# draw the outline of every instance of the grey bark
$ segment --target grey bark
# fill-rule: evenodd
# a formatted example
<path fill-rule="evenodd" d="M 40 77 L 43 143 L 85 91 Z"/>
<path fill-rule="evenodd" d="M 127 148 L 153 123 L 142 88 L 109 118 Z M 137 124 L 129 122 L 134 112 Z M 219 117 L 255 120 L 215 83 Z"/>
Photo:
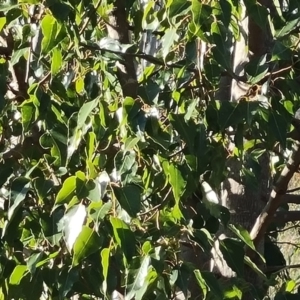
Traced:
<path fill-rule="evenodd" d="M 250 231 L 260 213 L 263 208 L 263 203 L 260 198 L 266 198 L 269 193 L 270 180 L 269 161 L 269 156 L 266 152 L 260 159 L 261 172 L 257 181 L 257 185 L 255 189 L 247 185 L 241 175 L 242 163 L 236 158 L 228 159 L 227 167 L 229 171 L 229 175 L 221 186 L 220 196 L 222 205 L 226 206 L 231 213 L 231 222 L 234 224 L 239 224 Z M 256 24 L 253 20 L 249 19 L 244 4 L 243 7 L 243 18 L 240 25 L 241 33 L 241 39 L 235 42 L 234 46 L 232 62 L 232 69 L 236 76 L 244 76 L 244 66 L 249 60 L 250 56 L 260 56 L 267 52 L 267 45 L 265 41 L 269 41 L 266 35 Z M 223 260 L 218 251 L 216 243 L 216 248 L 213 252 L 214 256 L 214 271 L 226 278 L 235 277 L 234 273 Z M 237 101 L 239 97 L 246 94 L 249 86 L 232 78 L 231 84 L 230 97 L 231 101 Z M 256 287 L 263 286 L 260 279 L 250 268 L 245 268 L 245 279 L 251 284 Z M 253 293 L 244 291 L 243 296 L 243 300 L 254 299 Z M 257 250 L 263 254 L 263 248 L 264 242 L 263 237 L 257 245 Z M 220 233 L 220 237 L 225 236 L 233 235 L 225 229 Z M 220 90 L 220 95 L 226 95 L 226 99 L 219 99 L 225 101 L 228 97 L 226 91 L 222 92 L 223 87 L 221 82 Z M 261 261 L 257 260 L 255 262 L 261 267 L 263 266 Z M 246 155 L 244 163 L 246 168 L 248 164 Z M 249 52 L 245 51 L 249 48 Z"/>
<path fill-rule="evenodd" d="M 109 37 L 119 41 L 122 44 L 130 44 L 129 31 L 129 25 L 127 21 L 127 17 L 125 7 L 125 2 L 122 0 L 116 0 L 114 8 L 109 17 L 109 23 L 107 27 Z M 123 61 L 117 63 L 117 76 L 122 88 L 123 94 L 124 97 L 128 96 L 135 99 L 137 95 L 138 84 L 136 74 L 135 66 L 133 56 L 123 55 Z"/>

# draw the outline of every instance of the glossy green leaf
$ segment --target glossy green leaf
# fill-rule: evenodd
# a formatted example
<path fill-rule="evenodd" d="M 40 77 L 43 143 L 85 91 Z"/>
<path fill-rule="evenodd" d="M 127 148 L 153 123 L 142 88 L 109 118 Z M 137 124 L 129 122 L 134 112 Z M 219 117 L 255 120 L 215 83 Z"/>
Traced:
<path fill-rule="evenodd" d="M 60 299 L 61 299 L 65 298 L 68 294 L 68 293 L 72 288 L 75 283 L 78 282 L 79 276 L 79 274 L 78 269 L 74 268 L 68 269 L 70 268 L 64 268 L 61 272 L 59 278 L 58 287 L 59 285 L 59 295 Z"/>
<path fill-rule="evenodd" d="M 141 192 L 140 188 L 134 185 L 126 185 L 128 186 L 120 187 L 114 187 L 113 189 L 117 199 L 123 209 L 125 209 L 128 214 L 132 217 L 136 217 L 139 212 L 140 212 L 141 208 Z"/>
<path fill-rule="evenodd" d="M 29 48 L 27 47 L 23 48 L 17 50 L 13 52 L 11 60 L 12 65 L 14 65 L 19 62 L 20 58 L 24 56 L 29 53 Z"/>
<path fill-rule="evenodd" d="M 78 204 L 80 205 L 75 205 L 70 208 L 67 212 L 63 218 L 63 230 L 65 242 L 68 249 L 71 253 L 71 251 L 79 235 L 81 234 L 86 216 L 86 209 L 84 205 L 82 204 Z"/>
<path fill-rule="evenodd" d="M 173 190 L 174 197 L 177 202 L 179 201 L 181 196 L 184 192 L 186 187 L 187 182 L 185 178 L 184 178 L 181 170 L 174 164 L 170 164 L 168 169 L 169 181 L 172 187 L 172 192 Z"/>
<path fill-rule="evenodd" d="M 6 17 L 0 17 L 0 30 L 2 30 L 6 23 Z"/>
<path fill-rule="evenodd" d="M 35 108 L 33 104 L 34 103 L 26 103 L 21 106 L 22 119 L 22 123 L 23 129 L 26 133 L 29 130 L 30 126 L 34 120 Z"/>
<path fill-rule="evenodd" d="M 212 48 L 214 58 L 222 67 L 227 68 L 225 69 L 230 68 L 230 54 L 229 50 L 230 44 L 228 44 L 228 41 L 226 35 L 226 31 L 222 23 L 220 22 L 214 21 L 211 26 L 211 30 L 212 38 L 216 46 Z"/>
<path fill-rule="evenodd" d="M 102 286 L 103 292 L 106 296 L 107 290 L 107 279 L 109 266 L 109 262 L 110 250 L 109 248 L 104 248 L 101 252 L 101 261 L 103 272 L 104 282 L 103 280 Z"/>
<path fill-rule="evenodd" d="M 269 66 L 268 65 L 266 62 L 266 55 L 263 56 L 259 58 L 253 59 L 245 66 L 245 70 L 248 75 L 249 81 L 253 84 L 260 82 L 262 78 L 266 77 L 265 76 L 268 71 Z"/>
<path fill-rule="evenodd" d="M 89 205 L 90 213 L 91 217 L 92 217 L 96 224 L 95 228 L 97 228 L 99 224 L 109 213 L 112 207 L 112 203 L 110 202 L 104 203 L 101 201 L 97 203 L 94 202 Z"/>
<path fill-rule="evenodd" d="M 102 245 L 102 240 L 96 232 L 92 229 L 86 226 L 83 226 L 81 231 L 73 247 L 73 256 L 72 265 L 75 266 L 79 264 L 83 259 L 100 249 Z"/>
<path fill-rule="evenodd" d="M 283 27 L 276 31 L 275 37 L 278 38 L 282 37 L 289 34 L 295 27 L 300 22 L 300 18 L 298 17 L 299 18 L 294 18 L 294 19 L 286 23 L 285 23 Z"/>
<path fill-rule="evenodd" d="M 58 30 L 58 25 L 54 17 L 50 15 L 46 14 L 48 15 L 45 15 L 41 23 L 42 33 L 43 31 L 42 50 L 42 54 L 46 54 L 52 50 L 56 45 L 55 37 L 56 37 Z"/>
<path fill-rule="evenodd" d="M 63 62 L 61 50 L 57 47 L 53 49 L 52 54 L 51 69 L 51 73 L 52 75 L 56 75 L 60 70 L 63 66 Z"/>
<path fill-rule="evenodd" d="M 21 281 L 28 273 L 28 271 L 27 266 L 23 265 L 17 265 L 14 269 L 11 275 L 10 274 L 9 283 L 12 285 L 19 285 Z"/>
<path fill-rule="evenodd" d="M 51 180 L 45 180 L 42 178 L 36 178 L 34 181 L 34 187 L 40 199 L 42 200 L 47 196 L 48 196 L 52 189 L 54 185 L 53 181 Z"/>
<path fill-rule="evenodd" d="M 186 13 L 186 12 L 190 7 L 190 3 L 183 0 L 168 0 L 167 5 L 167 6 L 169 10 L 169 18 L 172 18 L 182 14 Z"/>
<path fill-rule="evenodd" d="M 37 265 L 43 258 L 44 254 L 43 252 L 38 252 L 40 253 L 35 253 L 30 256 L 27 262 L 27 267 L 30 273 L 33 274 L 35 273 Z"/>
<path fill-rule="evenodd" d="M 244 257 L 245 253 L 244 248 L 242 243 L 236 240 L 226 238 L 221 241 L 220 242 L 220 249 L 225 260 L 230 268 L 240 276 L 242 277 L 244 274 Z"/>
<path fill-rule="evenodd" d="M 84 82 L 83 77 L 82 79 L 81 77 L 77 79 L 75 84 L 76 90 L 77 93 L 80 94 L 84 92 Z"/>
<path fill-rule="evenodd" d="M 247 9 L 247 11 L 255 23 L 260 26 L 260 28 L 266 31 L 267 30 L 268 22 L 269 18 L 268 17 L 269 13 L 267 8 L 259 3 L 251 0 L 246 0 L 245 3 L 245 5 Z"/>
<path fill-rule="evenodd" d="M 271 131 L 283 147 L 285 147 L 286 143 L 287 131 L 287 123 L 283 115 L 278 113 L 278 112 L 273 111 L 271 115 L 270 114 L 269 125 Z"/>
<path fill-rule="evenodd" d="M 72 199 L 75 194 L 76 190 L 76 176 L 71 176 L 65 180 L 62 186 L 56 197 L 55 204 L 55 206 L 58 206 L 68 202 Z"/>
<path fill-rule="evenodd" d="M 194 148 L 196 132 L 196 125 L 191 122 L 186 122 L 184 118 L 184 115 L 180 115 L 170 114 L 169 118 L 171 123 L 181 136 L 183 140 L 188 144 L 189 149 L 192 153 L 194 152 Z"/>
<path fill-rule="evenodd" d="M 135 241 L 135 237 L 132 231 L 131 231 L 129 227 L 126 223 L 119 219 L 114 217 L 110 217 L 110 221 L 113 229 L 114 235 L 114 237 L 117 243 L 122 250 L 128 262 L 131 261 L 132 257 L 136 254 Z"/>
<path fill-rule="evenodd" d="M 162 41 L 162 46 L 163 58 L 165 59 L 170 52 L 172 47 L 174 43 L 175 42 L 177 41 L 179 37 L 176 31 L 176 28 L 171 28 L 167 30 L 164 36 L 163 43 Z"/>
<path fill-rule="evenodd" d="M 206 295 L 210 290 L 212 292 L 212 296 L 213 295 L 219 299 L 223 299 L 223 293 L 221 288 L 217 280 L 213 274 L 209 272 L 205 271 L 200 272 L 202 271 L 199 270 L 197 268 L 194 272 L 197 282 L 199 286 Z"/>
<path fill-rule="evenodd" d="M 126 296 L 126 299 L 131 299 L 135 297 L 135 299 L 141 299 L 147 288 L 147 285 L 145 287 L 145 283 L 147 284 L 147 278 L 149 270 L 149 267 L 151 260 L 150 256 L 144 256 L 140 261 L 140 265 L 139 263 L 138 269 L 132 270 L 129 271 Z"/>
<path fill-rule="evenodd" d="M 17 177 L 13 182 L 11 186 L 11 190 L 10 201 L 11 204 L 8 211 L 8 220 L 11 220 L 15 214 L 22 204 L 31 185 L 31 183 L 29 179 L 24 177 Z"/>

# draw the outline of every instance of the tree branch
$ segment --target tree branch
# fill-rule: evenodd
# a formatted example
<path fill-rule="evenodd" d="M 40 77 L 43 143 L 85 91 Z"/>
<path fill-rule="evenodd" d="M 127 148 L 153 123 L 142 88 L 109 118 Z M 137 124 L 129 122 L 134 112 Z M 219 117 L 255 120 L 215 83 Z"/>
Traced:
<path fill-rule="evenodd" d="M 300 264 L 294 264 L 296 265 L 280 266 L 274 266 L 266 267 L 265 272 L 266 273 L 270 272 L 274 273 L 275 272 L 279 272 L 290 269 L 300 268 Z"/>
<path fill-rule="evenodd" d="M 107 28 L 109 37 L 114 39 L 118 41 L 122 44 L 130 44 L 129 35 L 129 25 L 127 20 L 127 16 L 125 6 L 125 2 L 122 0 L 116 0 L 114 3 L 114 7 L 113 11 L 109 14 L 109 24 L 107 24 Z M 135 99 L 137 96 L 138 83 L 134 63 L 133 57 L 127 54 L 121 53 L 121 55 L 124 60 L 123 62 L 118 62 L 117 65 L 118 70 L 117 72 L 117 76 L 122 88 L 123 94 L 124 97 L 129 96 Z"/>
<path fill-rule="evenodd" d="M 283 195 L 281 200 L 282 202 L 283 203 L 287 203 L 300 204 L 300 195 L 290 194 L 286 194 L 284 195 Z"/>
<path fill-rule="evenodd" d="M 300 221 L 300 211 L 279 211 L 275 213 L 273 218 L 272 221 L 279 224 L 284 224 L 289 222 Z"/>
<path fill-rule="evenodd" d="M 286 165 L 283 169 L 280 176 L 272 190 L 267 203 L 263 210 L 258 217 L 251 231 L 250 235 L 255 245 L 258 245 L 261 239 L 264 235 L 268 226 L 272 220 L 277 209 L 282 202 L 282 198 L 286 193 L 288 184 L 294 173 L 298 170 L 300 162 L 300 146 L 299 141 L 296 141 L 293 146 L 293 152 Z"/>

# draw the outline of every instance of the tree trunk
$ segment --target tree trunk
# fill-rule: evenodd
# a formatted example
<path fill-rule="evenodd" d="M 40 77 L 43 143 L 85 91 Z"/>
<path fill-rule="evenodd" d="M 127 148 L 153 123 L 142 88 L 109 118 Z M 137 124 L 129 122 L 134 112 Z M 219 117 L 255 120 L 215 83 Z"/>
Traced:
<path fill-rule="evenodd" d="M 266 153 L 260 157 L 260 171 L 259 178 L 256 178 L 257 184 L 255 188 L 244 183 L 246 179 L 241 176 L 242 163 L 236 158 L 229 159 L 226 167 L 230 170 L 228 178 L 222 183 L 220 193 L 221 203 L 228 208 L 231 213 L 231 223 L 238 224 L 250 231 L 260 213 L 264 206 L 264 202 L 260 200 L 268 196 L 270 188 L 269 155 Z M 248 17 L 245 6 L 243 4 L 244 17 L 241 23 L 241 31 L 242 33 L 240 41 L 235 41 L 232 63 L 233 61 L 232 69 L 235 74 L 239 76 L 244 76 L 244 67 L 251 57 L 260 57 L 268 52 L 268 47 L 269 35 L 267 34 L 268 30 L 264 31 L 255 23 L 255 21 Z M 236 275 L 227 265 L 220 256 L 215 257 L 220 252 L 215 249 L 214 254 L 215 258 L 214 262 L 215 264 L 214 271 L 219 273 L 224 277 L 230 278 Z M 245 95 L 250 86 L 232 79 L 231 88 L 231 101 L 237 101 L 240 96 Z M 253 287 L 262 289 L 262 283 L 259 277 L 249 268 L 245 268 L 245 278 Z M 243 291 L 243 300 L 252 300 L 255 298 L 250 289 L 248 292 Z M 257 246 L 257 250 L 263 254 L 264 248 L 264 241 L 262 238 Z M 232 234 L 226 230 L 221 232 L 219 236 L 229 236 Z M 250 168 L 247 156 L 245 156 L 244 167 Z M 220 91 L 220 95 L 227 95 L 226 91 L 222 92 L 222 85 Z M 261 267 L 262 261 L 253 261 Z M 269 1 L 265 1 L 261 4 L 267 5 Z M 228 97 L 225 98 L 219 100 L 227 101 Z M 245 51 L 248 47 L 249 52 Z"/>

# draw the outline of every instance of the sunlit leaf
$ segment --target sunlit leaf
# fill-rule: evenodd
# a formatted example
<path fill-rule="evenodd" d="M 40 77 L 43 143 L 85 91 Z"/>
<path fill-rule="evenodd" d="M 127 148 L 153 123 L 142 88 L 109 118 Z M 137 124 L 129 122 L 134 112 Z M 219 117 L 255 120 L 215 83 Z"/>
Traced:
<path fill-rule="evenodd" d="M 55 38 L 57 34 L 58 29 L 58 25 L 54 17 L 50 15 L 46 14 L 48 15 L 45 15 L 41 23 L 42 30 L 43 34 L 42 47 L 42 52 L 43 54 L 47 54 L 49 52 L 55 47 L 56 43 Z"/>
<path fill-rule="evenodd" d="M 60 70 L 63 66 L 62 55 L 60 49 L 56 47 L 56 48 L 53 49 L 51 65 L 51 71 L 52 75 L 56 75 Z"/>
<path fill-rule="evenodd" d="M 74 205 L 65 215 L 63 219 L 63 231 L 66 244 L 67 248 L 71 252 L 72 249 L 75 242 L 77 238 L 80 234 L 82 230 L 83 226 L 86 216 L 86 209 L 84 205 L 80 204 L 78 205 Z"/>
<path fill-rule="evenodd" d="M 135 297 L 135 296 L 138 292 L 138 297 L 134 298 L 137 299 L 142 299 L 143 292 L 141 294 L 141 290 L 145 284 L 149 269 L 150 262 L 151 260 L 150 256 L 146 256 L 141 259 L 141 260 L 140 264 L 136 270 L 130 270 L 129 275 L 128 283 L 127 287 L 127 291 L 125 299 L 129 300 Z M 144 289 L 144 293 L 145 291 L 147 289 Z"/>
<path fill-rule="evenodd" d="M 16 212 L 20 207 L 26 196 L 27 192 L 28 192 L 31 185 L 31 183 L 29 179 L 24 177 L 19 177 L 14 180 L 11 186 L 11 191 L 10 200 L 11 206 L 9 207 L 8 214 L 8 220 L 11 220 Z"/>
<path fill-rule="evenodd" d="M 83 226 L 81 231 L 79 235 L 76 240 L 75 244 L 73 246 L 73 256 L 72 265 L 74 266 L 78 265 L 80 261 L 98 250 L 99 250 L 102 245 L 102 240 L 94 230 L 86 226 Z"/>
<path fill-rule="evenodd" d="M 104 248 L 101 252 L 101 261 L 103 270 L 103 274 L 104 280 L 102 284 L 103 292 L 105 295 L 107 291 L 107 278 L 109 265 L 109 261 L 110 249 L 108 248 Z"/>
<path fill-rule="evenodd" d="M 17 265 L 14 269 L 11 275 L 10 274 L 9 283 L 12 285 L 19 285 L 24 276 L 26 276 L 27 275 L 29 271 L 28 272 L 27 266 L 23 265 Z"/>

